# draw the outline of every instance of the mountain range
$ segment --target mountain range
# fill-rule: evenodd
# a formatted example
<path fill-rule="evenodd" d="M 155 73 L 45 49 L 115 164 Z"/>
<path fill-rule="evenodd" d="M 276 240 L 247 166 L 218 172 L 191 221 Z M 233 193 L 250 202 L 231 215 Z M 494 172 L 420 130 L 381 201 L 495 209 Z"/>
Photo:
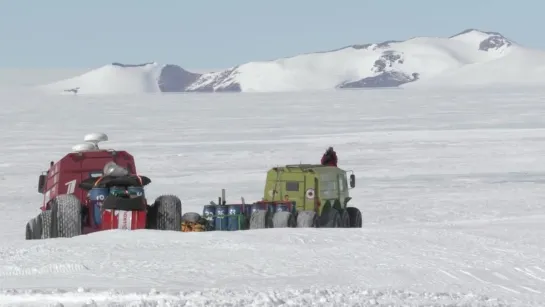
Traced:
<path fill-rule="evenodd" d="M 454 86 L 508 84 L 516 83 L 537 85 L 545 83 L 545 51 L 528 48 L 520 45 L 499 33 L 469 29 L 449 37 L 416 37 L 403 41 L 386 41 L 378 43 L 357 44 L 332 50 L 309 53 L 268 61 L 256 61 L 246 63 L 220 71 L 201 74 L 189 71 L 177 65 L 156 63 L 132 64 L 112 63 L 72 78 L 44 85 L 42 89 L 65 92 L 100 94 L 118 93 L 167 92 L 267 92 L 367 88 L 430 86 Z"/>

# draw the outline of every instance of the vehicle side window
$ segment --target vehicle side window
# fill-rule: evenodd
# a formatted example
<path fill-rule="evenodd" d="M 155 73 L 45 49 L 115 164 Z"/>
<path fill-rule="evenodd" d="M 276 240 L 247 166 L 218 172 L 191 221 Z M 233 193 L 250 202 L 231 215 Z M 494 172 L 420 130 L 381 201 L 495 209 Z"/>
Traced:
<path fill-rule="evenodd" d="M 286 191 L 299 191 L 299 182 L 293 181 L 290 181 L 286 182 Z"/>
<path fill-rule="evenodd" d="M 337 182 L 333 179 L 335 178 L 330 178 L 334 180 L 330 181 L 323 181 L 321 184 L 321 190 L 323 197 L 330 198 L 330 197 L 334 197 L 336 196 L 338 187 L 337 186 Z"/>

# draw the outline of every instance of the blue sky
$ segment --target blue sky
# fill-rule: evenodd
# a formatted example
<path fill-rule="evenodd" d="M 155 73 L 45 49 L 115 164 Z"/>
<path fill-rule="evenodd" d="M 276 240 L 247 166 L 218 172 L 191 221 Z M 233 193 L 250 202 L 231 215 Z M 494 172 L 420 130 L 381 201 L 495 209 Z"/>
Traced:
<path fill-rule="evenodd" d="M 442 0 L 334 0 L 278 0 L 274 1 L 254 0 L 69 0 L 0 0 L 0 29 L 1 47 L 0 67 L 19 68 L 84 68 L 100 66 L 111 62 L 138 63 L 153 61 L 176 64 L 186 68 L 223 68 L 254 60 L 266 60 L 308 52 L 332 49 L 352 44 L 409 38 L 413 36 L 449 36 L 468 28 L 477 28 L 499 32 L 519 43 L 532 47 L 545 48 L 542 32 L 545 27 L 545 21 L 542 17 L 545 1 L 475 0 L 446 1 Z"/>

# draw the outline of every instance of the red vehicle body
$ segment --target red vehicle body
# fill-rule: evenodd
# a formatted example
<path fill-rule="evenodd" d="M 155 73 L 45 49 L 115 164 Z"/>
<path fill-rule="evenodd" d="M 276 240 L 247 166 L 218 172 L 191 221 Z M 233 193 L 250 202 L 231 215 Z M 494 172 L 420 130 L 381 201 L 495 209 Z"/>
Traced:
<path fill-rule="evenodd" d="M 48 171 L 39 176 L 38 191 L 44 195 L 40 214 L 29 221 L 26 226 L 26 239 L 40 239 L 60 237 L 71 237 L 103 230 L 120 229 L 134 230 L 139 229 L 149 229 L 181 231 L 181 202 L 175 195 L 160 195 L 152 204 L 148 204 L 143 191 L 145 185 L 151 182 L 149 178 L 137 174 L 134 157 L 126 151 L 106 150 L 98 148 L 98 142 L 107 140 L 107 136 L 103 134 L 90 134 L 85 137 L 86 143 L 75 146 L 73 152 L 68 153 L 57 162 L 51 162 Z M 104 174 L 106 164 L 114 163 L 116 169 L 123 170 L 123 175 Z M 96 200 L 91 200 L 89 196 L 95 187 L 106 191 L 101 196 L 102 202 Z M 123 190 L 127 193 L 115 194 L 109 194 L 110 186 L 106 186 L 109 179 L 112 184 L 116 183 L 116 191 Z M 129 193 L 130 187 L 140 189 L 138 194 Z"/>
<path fill-rule="evenodd" d="M 113 161 L 118 165 L 128 170 L 130 175 L 136 175 L 136 168 L 133 156 L 125 151 L 100 150 L 99 151 L 76 152 L 67 154 L 56 163 L 51 162 L 50 168 L 45 175 L 41 175 L 39 182 L 44 183 L 41 187 L 40 192 L 44 194 L 44 199 L 41 210 L 50 210 L 50 200 L 61 194 L 74 194 L 80 201 L 86 211 L 82 234 L 85 234 L 101 230 L 114 229 L 142 229 L 146 228 L 146 211 L 131 211 L 105 210 L 102 214 L 102 221 L 101 225 L 95 225 L 93 219 L 88 217 L 93 216 L 95 207 L 90 205 L 91 200 L 87 197 L 88 191 L 78 187 L 80 183 L 89 178 L 97 178 L 103 176 L 103 169 L 106 164 Z"/>

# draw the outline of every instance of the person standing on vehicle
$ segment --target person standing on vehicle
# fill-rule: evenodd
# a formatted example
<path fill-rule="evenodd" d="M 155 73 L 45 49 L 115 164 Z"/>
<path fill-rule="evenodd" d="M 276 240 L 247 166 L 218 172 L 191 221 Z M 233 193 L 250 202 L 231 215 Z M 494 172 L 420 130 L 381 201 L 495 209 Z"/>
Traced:
<path fill-rule="evenodd" d="M 337 155 L 333 148 L 334 147 L 329 147 L 323 155 L 321 160 L 321 164 L 325 166 L 332 166 L 337 167 L 337 164 L 338 160 Z"/>

